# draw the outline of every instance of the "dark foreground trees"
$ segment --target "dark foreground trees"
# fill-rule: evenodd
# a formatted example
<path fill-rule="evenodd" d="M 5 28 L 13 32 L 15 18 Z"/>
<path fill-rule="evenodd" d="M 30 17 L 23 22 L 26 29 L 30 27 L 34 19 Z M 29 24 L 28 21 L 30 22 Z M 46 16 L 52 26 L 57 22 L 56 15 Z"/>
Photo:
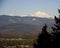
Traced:
<path fill-rule="evenodd" d="M 55 15 L 55 23 L 53 28 L 52 26 L 53 32 L 52 34 L 55 36 L 53 40 L 54 40 L 53 43 L 54 47 L 53 45 L 53 48 L 60 48 L 60 9 L 58 9 L 59 15 L 57 18 Z"/>
<path fill-rule="evenodd" d="M 51 39 L 52 35 L 47 32 L 47 27 L 46 23 L 44 27 L 43 25 L 42 31 L 39 35 L 37 40 L 34 44 L 33 46 L 35 46 L 32 48 L 51 48 L 52 44 L 51 45 L 52 42 L 51 41 L 52 37 Z"/>
<path fill-rule="evenodd" d="M 52 26 L 52 30 L 53 30 L 51 34 L 50 35 L 47 31 L 47 27 L 46 23 L 44 27 L 43 25 L 42 31 L 39 35 L 37 41 L 34 43 L 33 48 L 60 48 L 60 9 L 58 9 L 59 15 L 59 17 L 56 17 L 55 15 L 55 23 L 53 28 Z"/>

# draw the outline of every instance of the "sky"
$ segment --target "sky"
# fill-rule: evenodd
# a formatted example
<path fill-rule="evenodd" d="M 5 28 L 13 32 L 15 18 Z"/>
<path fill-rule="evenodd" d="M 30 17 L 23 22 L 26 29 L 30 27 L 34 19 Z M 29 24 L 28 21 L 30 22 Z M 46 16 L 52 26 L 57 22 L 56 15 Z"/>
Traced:
<path fill-rule="evenodd" d="M 60 0 L 0 0 L 0 16 L 1 14 L 14 15 L 37 15 L 35 16 L 42 14 L 43 16 L 46 15 L 44 16 L 48 15 L 51 16 L 56 15 L 58 11 L 57 10 L 59 7 L 60 9 Z"/>

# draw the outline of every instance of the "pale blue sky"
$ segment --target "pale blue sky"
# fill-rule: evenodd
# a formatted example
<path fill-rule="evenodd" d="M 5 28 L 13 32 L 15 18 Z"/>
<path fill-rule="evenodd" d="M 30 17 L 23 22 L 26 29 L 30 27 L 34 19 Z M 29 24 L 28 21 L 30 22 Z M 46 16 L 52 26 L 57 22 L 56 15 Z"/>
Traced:
<path fill-rule="evenodd" d="M 4 1 L 0 1 L 1 5 L 0 6 L 1 6 L 0 10 L 0 14 L 11 14 L 9 13 L 16 14 L 28 14 L 38 11 L 45 12 L 49 14 L 50 15 L 56 15 L 57 11 L 57 8 L 60 8 L 60 0 L 2 0 Z M 2 3 L 1 4 L 1 2 L 2 2 Z"/>

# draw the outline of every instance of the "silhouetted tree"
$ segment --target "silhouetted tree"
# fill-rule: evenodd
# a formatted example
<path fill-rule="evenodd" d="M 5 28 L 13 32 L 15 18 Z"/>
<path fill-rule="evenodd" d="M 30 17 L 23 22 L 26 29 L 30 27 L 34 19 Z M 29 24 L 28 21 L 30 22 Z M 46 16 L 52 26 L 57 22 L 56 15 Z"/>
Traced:
<path fill-rule="evenodd" d="M 42 31 L 39 35 L 37 41 L 34 43 L 33 48 L 51 48 L 51 36 L 47 31 L 47 27 L 46 23 L 44 27 L 43 25 Z"/>
<path fill-rule="evenodd" d="M 52 34 L 54 35 L 53 42 L 53 48 L 60 48 L 60 9 L 58 9 L 59 15 L 59 17 L 56 17 L 55 15 L 55 23 L 53 28 L 52 26 L 53 33 Z"/>
<path fill-rule="evenodd" d="M 60 15 L 59 15 L 59 17 L 56 17 L 55 15 L 55 23 L 54 26 L 56 27 L 52 27 L 54 33 L 56 33 L 60 32 L 60 19 Z M 59 13 L 60 14 L 60 11 L 58 8 Z"/>

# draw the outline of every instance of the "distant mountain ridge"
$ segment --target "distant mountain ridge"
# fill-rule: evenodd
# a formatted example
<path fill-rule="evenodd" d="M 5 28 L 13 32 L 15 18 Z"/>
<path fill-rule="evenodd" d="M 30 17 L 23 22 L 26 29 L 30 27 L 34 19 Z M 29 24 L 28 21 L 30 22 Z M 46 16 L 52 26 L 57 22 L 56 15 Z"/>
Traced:
<path fill-rule="evenodd" d="M 53 19 L 45 18 L 33 17 L 26 17 L 14 16 L 2 15 L 0 17 L 0 27 L 2 25 L 14 23 L 24 23 L 29 24 L 38 25 L 42 23 L 44 24 L 45 23 L 50 23 L 54 22 Z"/>
<path fill-rule="evenodd" d="M 33 17 L 26 17 L 28 16 L 25 17 L 15 16 L 1 15 L 0 16 L 0 35 L 2 35 L 6 34 L 4 35 L 8 34 L 12 35 L 13 34 L 18 34 L 25 33 L 29 33 L 38 32 L 36 33 L 40 32 L 44 24 L 46 23 L 49 27 L 48 29 L 50 30 L 50 28 L 54 23 L 54 19 L 47 18 Z"/>

